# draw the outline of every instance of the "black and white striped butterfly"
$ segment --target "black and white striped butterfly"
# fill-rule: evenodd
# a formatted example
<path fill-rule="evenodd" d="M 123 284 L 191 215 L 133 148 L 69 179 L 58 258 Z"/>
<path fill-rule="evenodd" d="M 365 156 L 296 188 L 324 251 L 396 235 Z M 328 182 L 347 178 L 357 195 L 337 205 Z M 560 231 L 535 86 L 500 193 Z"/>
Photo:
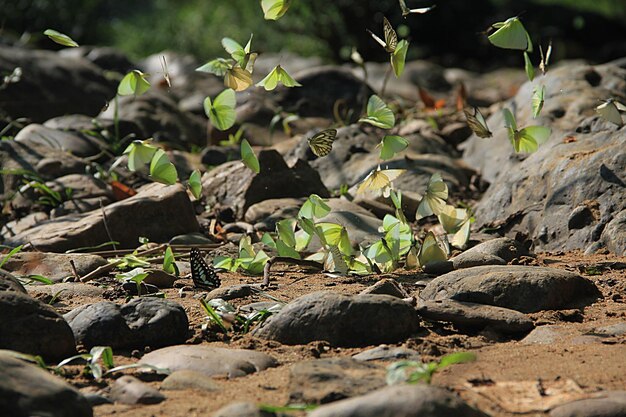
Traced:
<path fill-rule="evenodd" d="M 331 152 L 333 143 L 336 138 L 337 133 L 337 129 L 326 129 L 316 134 L 308 139 L 309 146 L 314 154 L 319 157 L 323 157 L 326 156 Z"/>
<path fill-rule="evenodd" d="M 190 259 L 193 283 L 197 288 L 209 290 L 215 289 L 221 285 L 221 280 L 214 269 L 206 263 L 200 251 L 196 248 L 192 248 L 190 252 Z"/>

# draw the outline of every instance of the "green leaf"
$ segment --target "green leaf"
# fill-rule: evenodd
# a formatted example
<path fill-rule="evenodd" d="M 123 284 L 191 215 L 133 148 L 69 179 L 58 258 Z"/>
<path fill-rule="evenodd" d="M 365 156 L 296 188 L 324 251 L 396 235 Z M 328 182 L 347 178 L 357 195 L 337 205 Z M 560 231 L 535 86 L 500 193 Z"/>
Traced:
<path fill-rule="evenodd" d="M 191 191 L 193 195 L 197 200 L 201 198 L 202 192 L 201 174 L 199 170 L 194 170 L 191 174 L 188 180 L 188 186 Z"/>
<path fill-rule="evenodd" d="M 259 162 L 256 156 L 249 143 L 246 139 L 243 139 L 241 143 L 241 151 L 242 161 L 245 165 L 247 167 L 254 172 L 258 174 L 260 171 L 260 167 Z"/>
<path fill-rule="evenodd" d="M 227 71 L 233 67 L 232 61 L 222 58 L 217 58 L 197 68 L 195 71 L 211 73 L 220 77 L 223 77 Z"/>
<path fill-rule="evenodd" d="M 141 141 L 135 140 L 127 147 L 123 153 L 128 155 L 128 168 L 132 171 L 136 171 L 146 164 L 151 161 L 158 148 L 150 144 L 152 139 Z"/>
<path fill-rule="evenodd" d="M 471 362 L 476 360 L 476 354 L 469 352 L 458 352 L 446 355 L 441 358 L 438 365 L 438 369 L 441 369 L 450 365 L 455 364 Z"/>
<path fill-rule="evenodd" d="M 397 46 L 395 50 L 391 55 L 391 64 L 395 75 L 398 79 L 402 74 L 404 70 L 405 63 L 407 51 L 409 46 L 409 42 L 403 39 L 399 41 Z"/>
<path fill-rule="evenodd" d="M 120 83 L 118 87 L 117 93 L 122 96 L 127 95 L 142 95 L 150 88 L 150 84 L 146 78 L 146 74 L 145 74 L 138 70 L 133 70 L 124 76 Z"/>
<path fill-rule="evenodd" d="M 495 46 L 506 49 L 513 49 L 531 52 L 533 51 L 532 42 L 528 33 L 521 22 L 518 17 L 508 18 L 505 22 L 499 22 L 491 26 L 498 29 L 494 33 L 488 36 L 489 41 Z"/>
<path fill-rule="evenodd" d="M 268 75 L 255 85 L 262 87 L 268 91 L 272 90 L 276 88 L 279 82 L 283 84 L 286 87 L 291 87 L 302 86 L 298 82 L 291 77 L 280 65 L 277 65 Z"/>
<path fill-rule="evenodd" d="M 320 218 L 324 217 L 330 213 L 331 209 L 322 198 L 315 194 L 311 194 L 299 211 L 298 217 L 310 219 Z"/>
<path fill-rule="evenodd" d="M 49 37 L 53 41 L 58 44 L 65 46 L 72 47 L 76 47 L 80 46 L 72 38 L 64 34 L 52 29 L 48 29 L 43 32 L 43 34 Z"/>
<path fill-rule="evenodd" d="M 176 168 L 169 160 L 166 154 L 162 149 L 158 149 L 153 156 L 150 166 L 150 175 L 155 181 L 170 185 L 175 184 L 178 178 Z"/>
<path fill-rule="evenodd" d="M 23 245 L 19 245 L 11 250 L 0 262 L 0 268 L 2 268 L 2 267 L 10 258 L 21 250 Z"/>
<path fill-rule="evenodd" d="M 210 96 L 204 100 L 204 109 L 206 114 L 209 118 L 213 126 L 220 130 L 226 130 L 233 126 L 236 120 L 236 114 L 235 110 L 236 102 L 236 98 L 235 91 L 231 89 L 226 89 L 217 96 L 212 103 Z"/>
<path fill-rule="evenodd" d="M 523 54 L 524 55 L 525 67 L 525 71 L 527 75 L 527 78 L 532 82 L 534 78 L 535 74 L 534 67 L 527 52 L 525 50 Z"/>
<path fill-rule="evenodd" d="M 390 129 L 394 127 L 395 123 L 395 117 L 393 112 L 379 96 L 375 95 L 371 95 L 368 101 L 367 108 L 367 117 L 359 119 L 359 122 L 364 122 L 385 129 Z"/>
<path fill-rule="evenodd" d="M 286 13 L 290 6 L 292 0 L 261 0 L 261 6 L 266 20 L 278 20 Z"/>
<path fill-rule="evenodd" d="M 533 90 L 533 94 L 531 102 L 533 113 L 533 117 L 536 118 L 540 113 L 543 107 L 544 102 L 545 90 L 545 86 L 542 85 L 541 87 L 537 87 Z"/>
<path fill-rule="evenodd" d="M 381 144 L 380 158 L 383 160 L 387 160 L 393 158 L 397 153 L 401 152 L 408 147 L 409 143 L 406 139 L 400 136 L 391 135 L 387 135 L 383 137 Z"/>

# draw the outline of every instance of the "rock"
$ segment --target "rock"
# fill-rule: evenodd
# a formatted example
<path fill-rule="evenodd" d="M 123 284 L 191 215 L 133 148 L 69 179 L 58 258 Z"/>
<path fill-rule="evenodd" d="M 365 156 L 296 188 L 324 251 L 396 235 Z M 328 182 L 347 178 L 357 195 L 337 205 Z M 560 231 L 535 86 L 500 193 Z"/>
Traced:
<path fill-rule="evenodd" d="M 93 285 L 74 282 L 68 282 L 66 283 L 59 283 L 48 285 L 32 285 L 28 287 L 30 294 L 35 297 L 44 295 L 50 297 L 54 296 L 61 300 L 71 299 L 77 297 L 85 297 L 96 298 L 100 297 L 104 294 L 105 290 L 101 287 Z"/>
<path fill-rule="evenodd" d="M 623 232 L 626 230 L 626 209 L 618 213 L 606 226 L 602 232 L 600 240 L 607 249 L 612 252 L 618 254 L 626 255 L 626 233 Z"/>
<path fill-rule="evenodd" d="M 91 407 L 83 395 L 62 379 L 36 366 L 15 358 L 8 353 L 0 352 L 0 408 L 4 415 L 17 417 L 40 416 L 69 417 L 91 417 L 93 413 Z"/>
<path fill-rule="evenodd" d="M 0 341 L 0 349 L 7 349 L 29 354 L 40 355 L 47 360 L 63 359 L 76 353 L 75 342 L 70 325 L 52 307 L 36 300 L 27 295 L 12 291 L 1 291 L 0 296 Z"/>
<path fill-rule="evenodd" d="M 623 197 L 626 167 L 626 159 L 622 150 L 626 143 L 626 131 L 602 119 L 594 110 L 599 99 L 617 95 L 626 88 L 626 70 L 611 64 L 592 66 L 583 64 L 562 66 L 549 71 L 542 81 L 549 97 L 540 117 L 533 121 L 530 106 L 525 105 L 530 101 L 535 84 L 528 82 L 524 84 L 508 107 L 517 109 L 517 126 L 548 125 L 553 129 L 550 139 L 531 155 L 515 155 L 506 136 L 506 130 L 495 130 L 493 139 L 487 141 L 473 136 L 463 144 L 465 149 L 464 158 L 470 165 L 478 169 L 486 180 L 492 183 L 475 210 L 478 228 L 509 219 L 515 219 L 503 226 L 503 231 L 511 236 L 518 232 L 528 234 L 535 245 L 535 250 L 562 250 L 585 249 L 598 242 L 605 243 L 625 240 L 626 229 L 611 231 L 612 238 L 602 238 L 603 229 L 626 208 L 626 201 Z M 491 126 L 501 126 L 504 120 L 500 111 L 486 121 Z M 616 255 L 624 255 L 623 247 L 618 245 Z M 565 141 L 569 136 L 575 139 Z"/>
<path fill-rule="evenodd" d="M 275 417 L 277 414 L 259 410 L 258 406 L 256 404 L 248 402 L 235 402 L 237 403 L 232 403 L 221 408 L 214 413 L 211 417 Z"/>
<path fill-rule="evenodd" d="M 561 325 L 544 325 L 536 328 L 525 337 L 520 343 L 525 344 L 542 344 L 549 345 L 563 342 L 569 335 Z"/>
<path fill-rule="evenodd" d="M 137 298 L 121 306 L 108 302 L 103 302 L 81 306 L 67 313 L 65 317 L 72 329 L 77 341 L 88 348 L 95 346 L 110 346 L 114 349 L 119 348 L 142 348 L 148 345 L 152 348 L 172 345 L 184 342 L 188 335 L 188 320 L 184 310 L 178 303 L 166 299 L 150 298 Z"/>
<path fill-rule="evenodd" d="M 290 367 L 289 398 L 289 403 L 323 404 L 363 394 L 385 386 L 385 370 L 381 367 L 357 361 L 351 358 L 339 357 L 340 358 L 319 359 L 295 363 Z"/>
<path fill-rule="evenodd" d="M 552 409 L 549 414 L 550 417 L 619 417 L 626 415 L 626 391 L 606 391 L 594 395 L 595 398 L 584 399 L 571 402 L 558 406 Z"/>
<path fill-rule="evenodd" d="M 106 148 L 106 143 L 91 136 L 76 132 L 66 132 L 50 128 L 37 124 L 30 124 L 18 132 L 14 139 L 17 143 L 37 144 L 51 148 L 60 150 L 82 157 L 94 156 L 104 148 Z"/>
<path fill-rule="evenodd" d="M 592 282 L 574 273 L 550 268 L 522 266 L 499 266 L 484 266 L 462 269 L 445 274 L 428 283 L 419 296 L 424 300 L 439 300 L 446 299 L 492 305 L 516 310 L 526 313 L 548 310 L 571 308 L 587 305 L 602 295 Z"/>
<path fill-rule="evenodd" d="M 49 51 L 36 50 L 0 46 L 0 73 L 9 74 L 18 66 L 24 70 L 19 82 L 8 84 L 0 93 L 0 108 L 12 119 L 26 117 L 38 123 L 56 116 L 75 113 L 95 116 L 116 93 L 116 84 L 106 79 L 101 69 L 84 59 L 70 59 Z"/>
<path fill-rule="evenodd" d="M 0 236 L 7 237 L 14 236 L 43 222 L 50 219 L 47 213 L 41 212 L 35 212 L 27 215 L 19 219 L 7 222 L 0 230 Z"/>
<path fill-rule="evenodd" d="M 157 404 L 165 400 L 167 398 L 157 390 L 149 385 L 148 385 L 135 377 L 128 375 L 124 375 L 117 379 L 111 386 L 111 397 L 114 401 L 125 404 Z"/>
<path fill-rule="evenodd" d="M 593 334 L 597 335 L 606 336 L 619 336 L 626 335 L 626 322 L 620 322 L 615 324 L 600 327 L 593 329 Z"/>
<path fill-rule="evenodd" d="M 388 295 L 399 298 L 407 298 L 410 296 L 402 287 L 398 282 L 393 279 L 386 278 L 380 280 L 371 286 L 367 288 L 360 292 L 360 294 L 379 294 Z"/>
<path fill-rule="evenodd" d="M 178 278 L 176 275 L 167 273 L 162 269 L 147 269 L 143 271 L 148 273 L 148 276 L 141 282 L 143 283 L 153 285 L 159 288 L 172 288 L 173 284 Z"/>
<path fill-rule="evenodd" d="M 233 210 L 236 219 L 241 219 L 249 207 L 258 202 L 273 198 L 296 197 L 307 197 L 311 194 L 317 194 L 323 197 L 328 197 L 329 193 L 320 180 L 319 174 L 304 161 L 297 161 L 290 169 L 277 151 L 269 150 L 262 150 L 258 155 L 261 172 L 256 174 L 246 167 L 239 161 L 235 161 L 221 165 L 203 176 L 202 182 L 204 195 L 209 196 L 222 207 L 226 207 Z"/>
<path fill-rule="evenodd" d="M 309 413 L 307 417 L 378 417 L 382 416 L 405 417 L 488 417 L 484 413 L 471 407 L 458 397 L 442 388 L 425 385 L 416 384 L 410 385 L 391 386 L 377 390 L 365 395 L 339 401 L 320 407 Z"/>
<path fill-rule="evenodd" d="M 19 252 L 11 258 L 5 263 L 4 268 L 19 276 L 37 275 L 41 275 L 56 282 L 60 282 L 65 278 L 74 275 L 71 264 L 72 261 L 75 266 L 77 274 L 81 277 L 91 272 L 101 266 L 107 265 L 107 261 L 100 256 L 96 255 L 76 253 L 68 254 L 62 254 L 43 252 Z"/>
<path fill-rule="evenodd" d="M 361 352 L 352 356 L 353 360 L 363 361 L 384 360 L 382 361 L 399 360 L 401 359 L 406 360 L 412 360 L 417 361 L 421 360 L 421 356 L 417 351 L 403 347 L 396 347 L 384 345 L 380 345 L 380 346 L 370 349 Z"/>
<path fill-rule="evenodd" d="M 192 370 L 182 369 L 184 370 L 179 370 L 172 373 L 164 379 L 160 387 L 163 390 L 181 390 L 192 389 L 206 391 L 216 391 L 220 389 L 219 385 L 209 376 L 203 373 Z"/>
<path fill-rule="evenodd" d="M 402 340 L 419 330 L 419 322 L 415 311 L 411 305 L 391 296 L 370 294 L 364 295 L 348 296 L 327 292 L 317 292 L 302 296 L 291 302 L 253 331 L 253 335 L 264 339 L 275 340 L 287 345 L 306 344 L 312 341 L 323 340 L 333 345 L 350 347 L 370 344 L 391 343 Z"/>
<path fill-rule="evenodd" d="M 278 199 L 268 199 L 254 204 L 249 207 L 245 213 L 244 220 L 250 224 L 254 224 L 258 222 L 263 222 L 268 229 L 274 230 L 276 221 L 291 217 L 296 217 L 299 210 L 302 205 L 306 200 L 305 198 L 280 198 Z"/>
<path fill-rule="evenodd" d="M 535 328 L 532 320 L 525 315 L 517 311 L 505 308 L 488 305 L 457 301 L 446 299 L 434 301 L 425 301 L 418 304 L 417 310 L 424 319 L 437 321 L 450 322 L 454 324 L 457 328 L 477 330 L 485 328 L 501 333 L 510 334 L 515 334 L 527 332 Z"/>
<path fill-rule="evenodd" d="M 226 301 L 240 298 L 244 298 L 252 294 L 253 292 L 252 286 L 247 284 L 241 284 L 243 285 L 238 285 L 226 287 L 220 287 L 213 290 L 208 293 L 205 297 L 206 300 L 217 299 L 222 299 Z"/>
<path fill-rule="evenodd" d="M 13 275 L 1 269 L 0 270 L 0 291 L 12 291 L 27 294 L 27 291 L 20 281 Z"/>
<path fill-rule="evenodd" d="M 519 242 L 511 238 L 503 237 L 483 242 L 475 246 L 452 258 L 454 269 L 459 269 L 485 265 L 505 265 L 514 259 L 524 256 L 531 256 L 531 253 Z"/>
<path fill-rule="evenodd" d="M 142 188 L 137 195 L 112 204 L 104 208 L 110 237 L 106 231 L 100 208 L 89 213 L 69 215 L 41 224 L 6 240 L 4 244 L 13 245 L 24 244 L 30 242 L 41 251 L 59 252 L 78 247 L 93 246 L 113 239 L 120 242 L 118 247 L 125 248 L 135 247 L 139 236 L 144 236 L 152 241 L 159 242 L 165 241 L 178 234 L 198 231 L 199 227 L 189 198 L 185 190 L 180 184 L 171 186 L 154 183 Z"/>
<path fill-rule="evenodd" d="M 338 198 L 327 199 L 327 203 L 332 212 L 316 221 L 334 223 L 343 225 L 346 229 L 353 246 L 357 248 L 360 243 L 366 247 L 368 243 L 373 243 L 381 238 L 382 234 L 378 231 L 382 224 L 381 220 L 373 216 L 370 212 L 354 203 L 344 199 Z M 309 247 L 312 251 L 318 247 L 317 241 L 315 237 Z"/>
<path fill-rule="evenodd" d="M 142 357 L 139 363 L 152 365 L 162 368 L 167 368 L 172 371 L 185 370 L 192 370 L 210 376 L 225 375 L 229 378 L 234 378 L 261 371 L 278 365 L 277 361 L 270 356 L 260 352 L 237 349 L 231 349 L 194 345 L 179 345 L 160 349 L 149 353 Z"/>
<path fill-rule="evenodd" d="M 95 118 L 77 114 L 73 114 L 56 117 L 48 120 L 42 125 L 45 127 L 62 131 L 80 132 L 89 131 L 94 131 L 106 138 L 114 139 L 117 131 L 120 138 L 132 135 L 141 138 L 145 137 L 144 133 L 141 129 L 135 122 L 128 120 L 119 120 L 109 119 L 98 117 Z"/>

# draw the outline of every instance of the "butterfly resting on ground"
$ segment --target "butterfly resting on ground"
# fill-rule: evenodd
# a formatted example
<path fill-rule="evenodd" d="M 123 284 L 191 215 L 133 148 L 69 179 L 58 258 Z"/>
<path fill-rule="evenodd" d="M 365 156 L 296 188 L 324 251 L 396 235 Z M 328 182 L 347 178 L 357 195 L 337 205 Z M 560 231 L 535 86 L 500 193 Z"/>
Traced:
<path fill-rule="evenodd" d="M 336 138 L 337 133 L 337 129 L 326 129 L 316 134 L 308 139 L 308 144 L 314 154 L 319 157 L 323 157 L 328 155 L 331 152 L 333 143 Z"/>
<path fill-rule="evenodd" d="M 196 287 L 201 289 L 212 290 L 219 287 L 221 284 L 221 280 L 214 269 L 206 263 L 200 251 L 196 248 L 192 248 L 190 252 L 190 259 L 192 275 L 192 279 Z"/>

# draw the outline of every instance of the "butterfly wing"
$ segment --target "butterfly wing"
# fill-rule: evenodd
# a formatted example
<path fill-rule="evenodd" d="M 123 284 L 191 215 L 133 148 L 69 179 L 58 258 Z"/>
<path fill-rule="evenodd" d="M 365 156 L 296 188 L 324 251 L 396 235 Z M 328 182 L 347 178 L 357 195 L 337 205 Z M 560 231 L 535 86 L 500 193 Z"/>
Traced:
<path fill-rule="evenodd" d="M 316 134 L 308 139 L 309 146 L 314 154 L 319 157 L 323 157 L 326 156 L 331 152 L 333 143 L 336 138 L 337 133 L 337 129 L 326 129 Z"/>
<path fill-rule="evenodd" d="M 215 270 L 206 263 L 199 250 L 195 248 L 192 248 L 190 254 L 190 259 L 192 274 L 192 279 L 196 287 L 202 289 L 211 290 L 217 288 L 221 285 L 221 281 Z"/>
<path fill-rule="evenodd" d="M 613 123 L 621 127 L 623 125 L 623 121 L 619 112 L 618 108 L 613 100 L 610 100 L 602 104 L 595 108 L 597 112 L 603 118 L 608 121 Z"/>
<path fill-rule="evenodd" d="M 447 261 L 447 253 L 441 247 L 437 241 L 437 239 L 432 232 L 428 232 L 423 242 L 418 254 L 418 262 L 422 267 L 430 263 L 440 261 Z"/>
<path fill-rule="evenodd" d="M 489 129 L 483 115 L 477 107 L 473 107 L 473 114 L 471 113 L 469 108 L 464 108 L 463 110 L 467 120 L 468 125 L 474 133 L 478 136 L 482 138 L 487 138 L 492 137 L 492 133 Z"/>
<path fill-rule="evenodd" d="M 394 53 L 398 44 L 398 39 L 397 34 L 390 23 L 385 16 L 383 19 L 383 24 L 385 43 L 385 49 L 390 53 Z"/>

